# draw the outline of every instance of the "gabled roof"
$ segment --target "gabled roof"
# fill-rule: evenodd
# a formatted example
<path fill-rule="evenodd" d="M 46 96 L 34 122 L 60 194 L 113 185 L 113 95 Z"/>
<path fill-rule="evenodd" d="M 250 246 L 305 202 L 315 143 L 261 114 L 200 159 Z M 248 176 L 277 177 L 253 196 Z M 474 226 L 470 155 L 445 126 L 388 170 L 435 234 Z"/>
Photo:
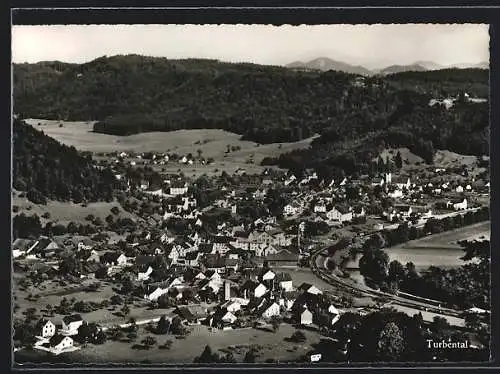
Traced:
<path fill-rule="evenodd" d="M 67 337 L 60 334 L 56 334 L 50 338 L 49 341 L 49 346 L 53 347 L 56 346 L 62 342 L 62 341 Z"/>
<path fill-rule="evenodd" d="M 41 318 L 43 319 L 40 319 L 37 323 L 35 327 L 37 328 L 35 329 L 41 329 L 49 322 L 53 323 L 51 321 L 45 318 Z"/>
<path fill-rule="evenodd" d="M 68 324 L 72 322 L 76 322 L 81 321 L 83 320 L 80 314 L 72 314 L 74 315 L 66 316 L 63 318 L 63 322 L 66 324 Z"/>
<path fill-rule="evenodd" d="M 342 205 L 338 205 L 334 207 L 336 208 L 335 209 L 341 213 L 342 214 L 348 214 L 350 211 L 348 207 Z"/>

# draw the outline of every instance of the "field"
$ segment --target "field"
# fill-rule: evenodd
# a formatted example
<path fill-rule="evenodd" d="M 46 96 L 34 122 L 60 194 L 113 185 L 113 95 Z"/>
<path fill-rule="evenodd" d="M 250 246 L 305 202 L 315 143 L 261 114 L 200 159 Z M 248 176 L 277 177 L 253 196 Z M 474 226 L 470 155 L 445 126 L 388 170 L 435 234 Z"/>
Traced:
<path fill-rule="evenodd" d="M 156 346 L 148 350 L 139 350 L 131 349 L 134 343 L 109 341 L 101 346 L 90 346 L 80 351 L 66 354 L 72 363 L 80 362 L 93 363 L 125 363 L 129 362 L 138 363 L 144 362 L 170 364 L 188 364 L 193 363 L 193 359 L 202 353 L 206 345 L 210 345 L 213 351 L 224 350 L 231 346 L 238 348 L 232 350 L 234 357 L 238 363 L 242 362 L 244 356 L 251 346 L 259 346 L 259 355 L 256 362 L 265 362 L 268 358 L 283 361 L 289 361 L 300 357 L 311 349 L 311 345 L 319 342 L 321 336 L 313 331 L 303 330 L 307 338 L 306 343 L 295 343 L 284 341 L 295 332 L 295 328 L 287 324 L 282 324 L 276 333 L 252 328 L 224 331 L 216 330 L 209 331 L 206 326 L 198 325 L 192 327 L 193 331 L 184 339 L 177 339 L 170 335 L 163 335 L 157 336 L 146 332 L 142 327 L 138 334 L 138 342 L 147 335 L 155 336 L 159 344 L 163 344 L 166 340 L 172 340 L 172 347 L 168 350 L 161 350 Z"/>
<path fill-rule="evenodd" d="M 67 122 L 31 119 L 25 121 L 62 143 L 73 146 L 79 150 L 97 153 L 102 152 L 124 151 L 145 152 L 149 151 L 164 152 L 168 151 L 182 155 L 190 153 L 196 155 L 198 150 L 202 150 L 202 157 L 211 157 L 218 161 L 224 160 L 228 163 L 244 164 L 252 154 L 255 164 L 259 165 L 264 157 L 276 156 L 296 149 L 307 148 L 313 138 L 306 139 L 298 142 L 292 143 L 259 145 L 254 142 L 240 140 L 240 135 L 221 130 L 208 129 L 194 130 L 181 130 L 170 132 L 158 132 L 144 133 L 128 136 L 118 136 L 102 134 L 92 132 L 93 122 Z M 242 148 L 226 155 L 227 146 L 241 147 Z M 58 127 L 61 122 L 64 127 Z"/>
<path fill-rule="evenodd" d="M 38 205 L 31 202 L 26 197 L 19 197 L 19 193 L 15 192 L 12 198 L 12 207 L 17 206 L 19 210 L 15 214 L 23 213 L 27 215 L 37 214 L 40 217 L 47 212 L 51 215 L 49 219 L 40 218 L 43 224 L 49 221 L 54 223 L 67 224 L 71 221 L 77 223 L 83 223 L 88 222 L 84 219 L 90 214 L 100 218 L 104 221 L 107 216 L 111 214 L 111 208 L 116 207 L 120 208 L 120 213 L 114 217 L 136 219 L 131 213 L 124 211 L 118 202 L 104 202 L 88 203 L 87 206 L 70 202 L 48 201 L 46 205 Z"/>
<path fill-rule="evenodd" d="M 490 233 L 490 220 L 440 234 L 433 235 L 396 246 L 390 248 L 384 249 L 389 256 L 390 261 L 396 260 L 403 264 L 410 262 L 414 263 L 417 269 L 421 270 L 432 266 L 445 267 L 456 267 L 465 263 L 460 258 L 464 253 L 458 242 L 462 240 L 478 238 L 482 236 L 489 239 Z M 357 269 L 357 261 L 349 263 L 349 267 L 353 269 Z M 358 276 L 355 270 L 351 276 L 355 278 Z"/>

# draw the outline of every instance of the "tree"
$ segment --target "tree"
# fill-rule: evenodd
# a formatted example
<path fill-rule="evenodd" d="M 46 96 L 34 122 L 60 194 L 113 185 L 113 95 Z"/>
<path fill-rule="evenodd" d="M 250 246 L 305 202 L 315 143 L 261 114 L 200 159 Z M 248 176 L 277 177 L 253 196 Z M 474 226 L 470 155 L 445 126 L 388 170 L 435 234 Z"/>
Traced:
<path fill-rule="evenodd" d="M 306 341 L 306 337 L 303 331 L 298 330 L 294 332 L 291 337 L 291 341 L 298 343 Z"/>
<path fill-rule="evenodd" d="M 402 155 L 401 157 L 400 151 L 398 151 L 394 159 L 394 163 L 397 168 L 400 169 L 402 168 L 403 164 Z"/>
<path fill-rule="evenodd" d="M 197 357 L 194 359 L 194 363 L 219 363 L 220 359 L 218 355 L 212 351 L 211 347 L 208 345 L 206 345 L 201 355 Z"/>
<path fill-rule="evenodd" d="M 122 314 L 125 316 L 126 316 L 130 313 L 130 309 L 128 305 L 126 303 L 121 309 Z"/>
<path fill-rule="evenodd" d="M 155 345 L 157 342 L 155 338 L 151 336 L 148 336 L 142 340 L 141 343 L 142 344 L 147 347 L 151 347 Z"/>
<path fill-rule="evenodd" d="M 383 250 L 380 249 L 367 252 L 360 258 L 359 264 L 359 268 L 362 275 L 366 277 L 376 285 L 379 285 L 386 280 L 388 272 L 389 256 Z"/>
<path fill-rule="evenodd" d="M 156 332 L 159 334 L 164 334 L 168 333 L 170 326 L 170 322 L 164 317 L 166 316 L 162 316 L 158 322 L 158 323 L 156 327 Z"/>
<path fill-rule="evenodd" d="M 377 345 L 379 357 L 381 361 L 394 361 L 399 360 L 405 348 L 404 336 L 401 330 L 396 323 L 392 322 L 388 322 L 380 333 L 379 338 Z"/>
<path fill-rule="evenodd" d="M 243 362 L 246 363 L 255 363 L 256 361 L 256 353 L 254 349 L 251 349 L 245 354 Z"/>
<path fill-rule="evenodd" d="M 389 265 L 388 278 L 390 281 L 394 281 L 398 282 L 404 279 L 406 275 L 404 267 L 399 261 L 395 260 L 392 260 Z"/>
<path fill-rule="evenodd" d="M 273 332 L 277 332 L 279 328 L 281 323 L 280 319 L 276 316 L 273 316 L 271 320 L 271 324 L 273 331 Z"/>

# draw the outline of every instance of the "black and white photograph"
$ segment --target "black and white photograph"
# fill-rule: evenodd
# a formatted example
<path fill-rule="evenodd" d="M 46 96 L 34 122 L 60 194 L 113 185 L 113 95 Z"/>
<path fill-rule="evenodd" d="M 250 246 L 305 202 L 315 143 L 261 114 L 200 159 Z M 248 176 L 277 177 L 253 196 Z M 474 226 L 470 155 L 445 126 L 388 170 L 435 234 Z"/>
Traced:
<path fill-rule="evenodd" d="M 491 293 L 490 244 L 490 25 L 474 23 L 268 25 L 264 24 L 162 24 L 12 25 L 12 113 L 11 260 L 13 364 L 132 365 L 178 366 L 291 364 L 308 365 L 486 363 L 490 361 Z"/>

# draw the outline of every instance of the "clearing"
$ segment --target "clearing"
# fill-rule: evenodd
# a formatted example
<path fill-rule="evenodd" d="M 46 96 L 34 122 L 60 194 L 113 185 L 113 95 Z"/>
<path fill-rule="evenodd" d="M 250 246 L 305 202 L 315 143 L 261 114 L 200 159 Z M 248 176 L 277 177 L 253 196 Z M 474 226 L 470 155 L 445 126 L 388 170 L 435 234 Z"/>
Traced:
<path fill-rule="evenodd" d="M 264 157 L 276 157 L 283 153 L 298 149 L 307 148 L 315 137 L 292 143 L 280 143 L 261 145 L 254 142 L 240 140 L 241 136 L 227 131 L 214 129 L 186 130 L 181 130 L 169 132 L 157 132 L 143 133 L 127 136 L 119 136 L 96 133 L 92 131 L 94 122 L 70 122 L 49 120 L 27 119 L 26 122 L 51 137 L 64 144 L 72 146 L 81 151 L 100 152 L 124 151 L 143 152 L 153 151 L 160 152 L 171 152 L 183 155 L 190 153 L 196 155 L 200 149 L 202 156 L 207 158 L 211 157 L 218 161 L 226 160 L 230 163 L 244 163 L 253 155 L 254 164 L 259 165 Z M 226 153 L 228 147 L 240 147 L 240 149 Z"/>
<path fill-rule="evenodd" d="M 50 221 L 56 224 L 68 224 L 69 222 L 82 223 L 88 223 L 85 219 L 89 214 L 95 217 L 100 217 L 103 222 L 108 215 L 112 214 L 110 210 L 114 207 L 118 207 L 120 211 L 118 215 L 112 215 L 116 218 L 126 218 L 137 219 L 130 213 L 125 211 L 118 202 L 102 202 L 88 203 L 84 206 L 70 202 L 48 201 L 46 205 L 40 205 L 32 203 L 25 197 L 19 197 L 19 193 L 15 192 L 12 198 L 12 207 L 17 206 L 18 212 L 12 212 L 13 216 L 22 213 L 29 215 L 37 214 L 41 218 L 42 225 Z M 42 215 L 47 212 L 51 215 L 48 219 L 42 218 Z"/>

